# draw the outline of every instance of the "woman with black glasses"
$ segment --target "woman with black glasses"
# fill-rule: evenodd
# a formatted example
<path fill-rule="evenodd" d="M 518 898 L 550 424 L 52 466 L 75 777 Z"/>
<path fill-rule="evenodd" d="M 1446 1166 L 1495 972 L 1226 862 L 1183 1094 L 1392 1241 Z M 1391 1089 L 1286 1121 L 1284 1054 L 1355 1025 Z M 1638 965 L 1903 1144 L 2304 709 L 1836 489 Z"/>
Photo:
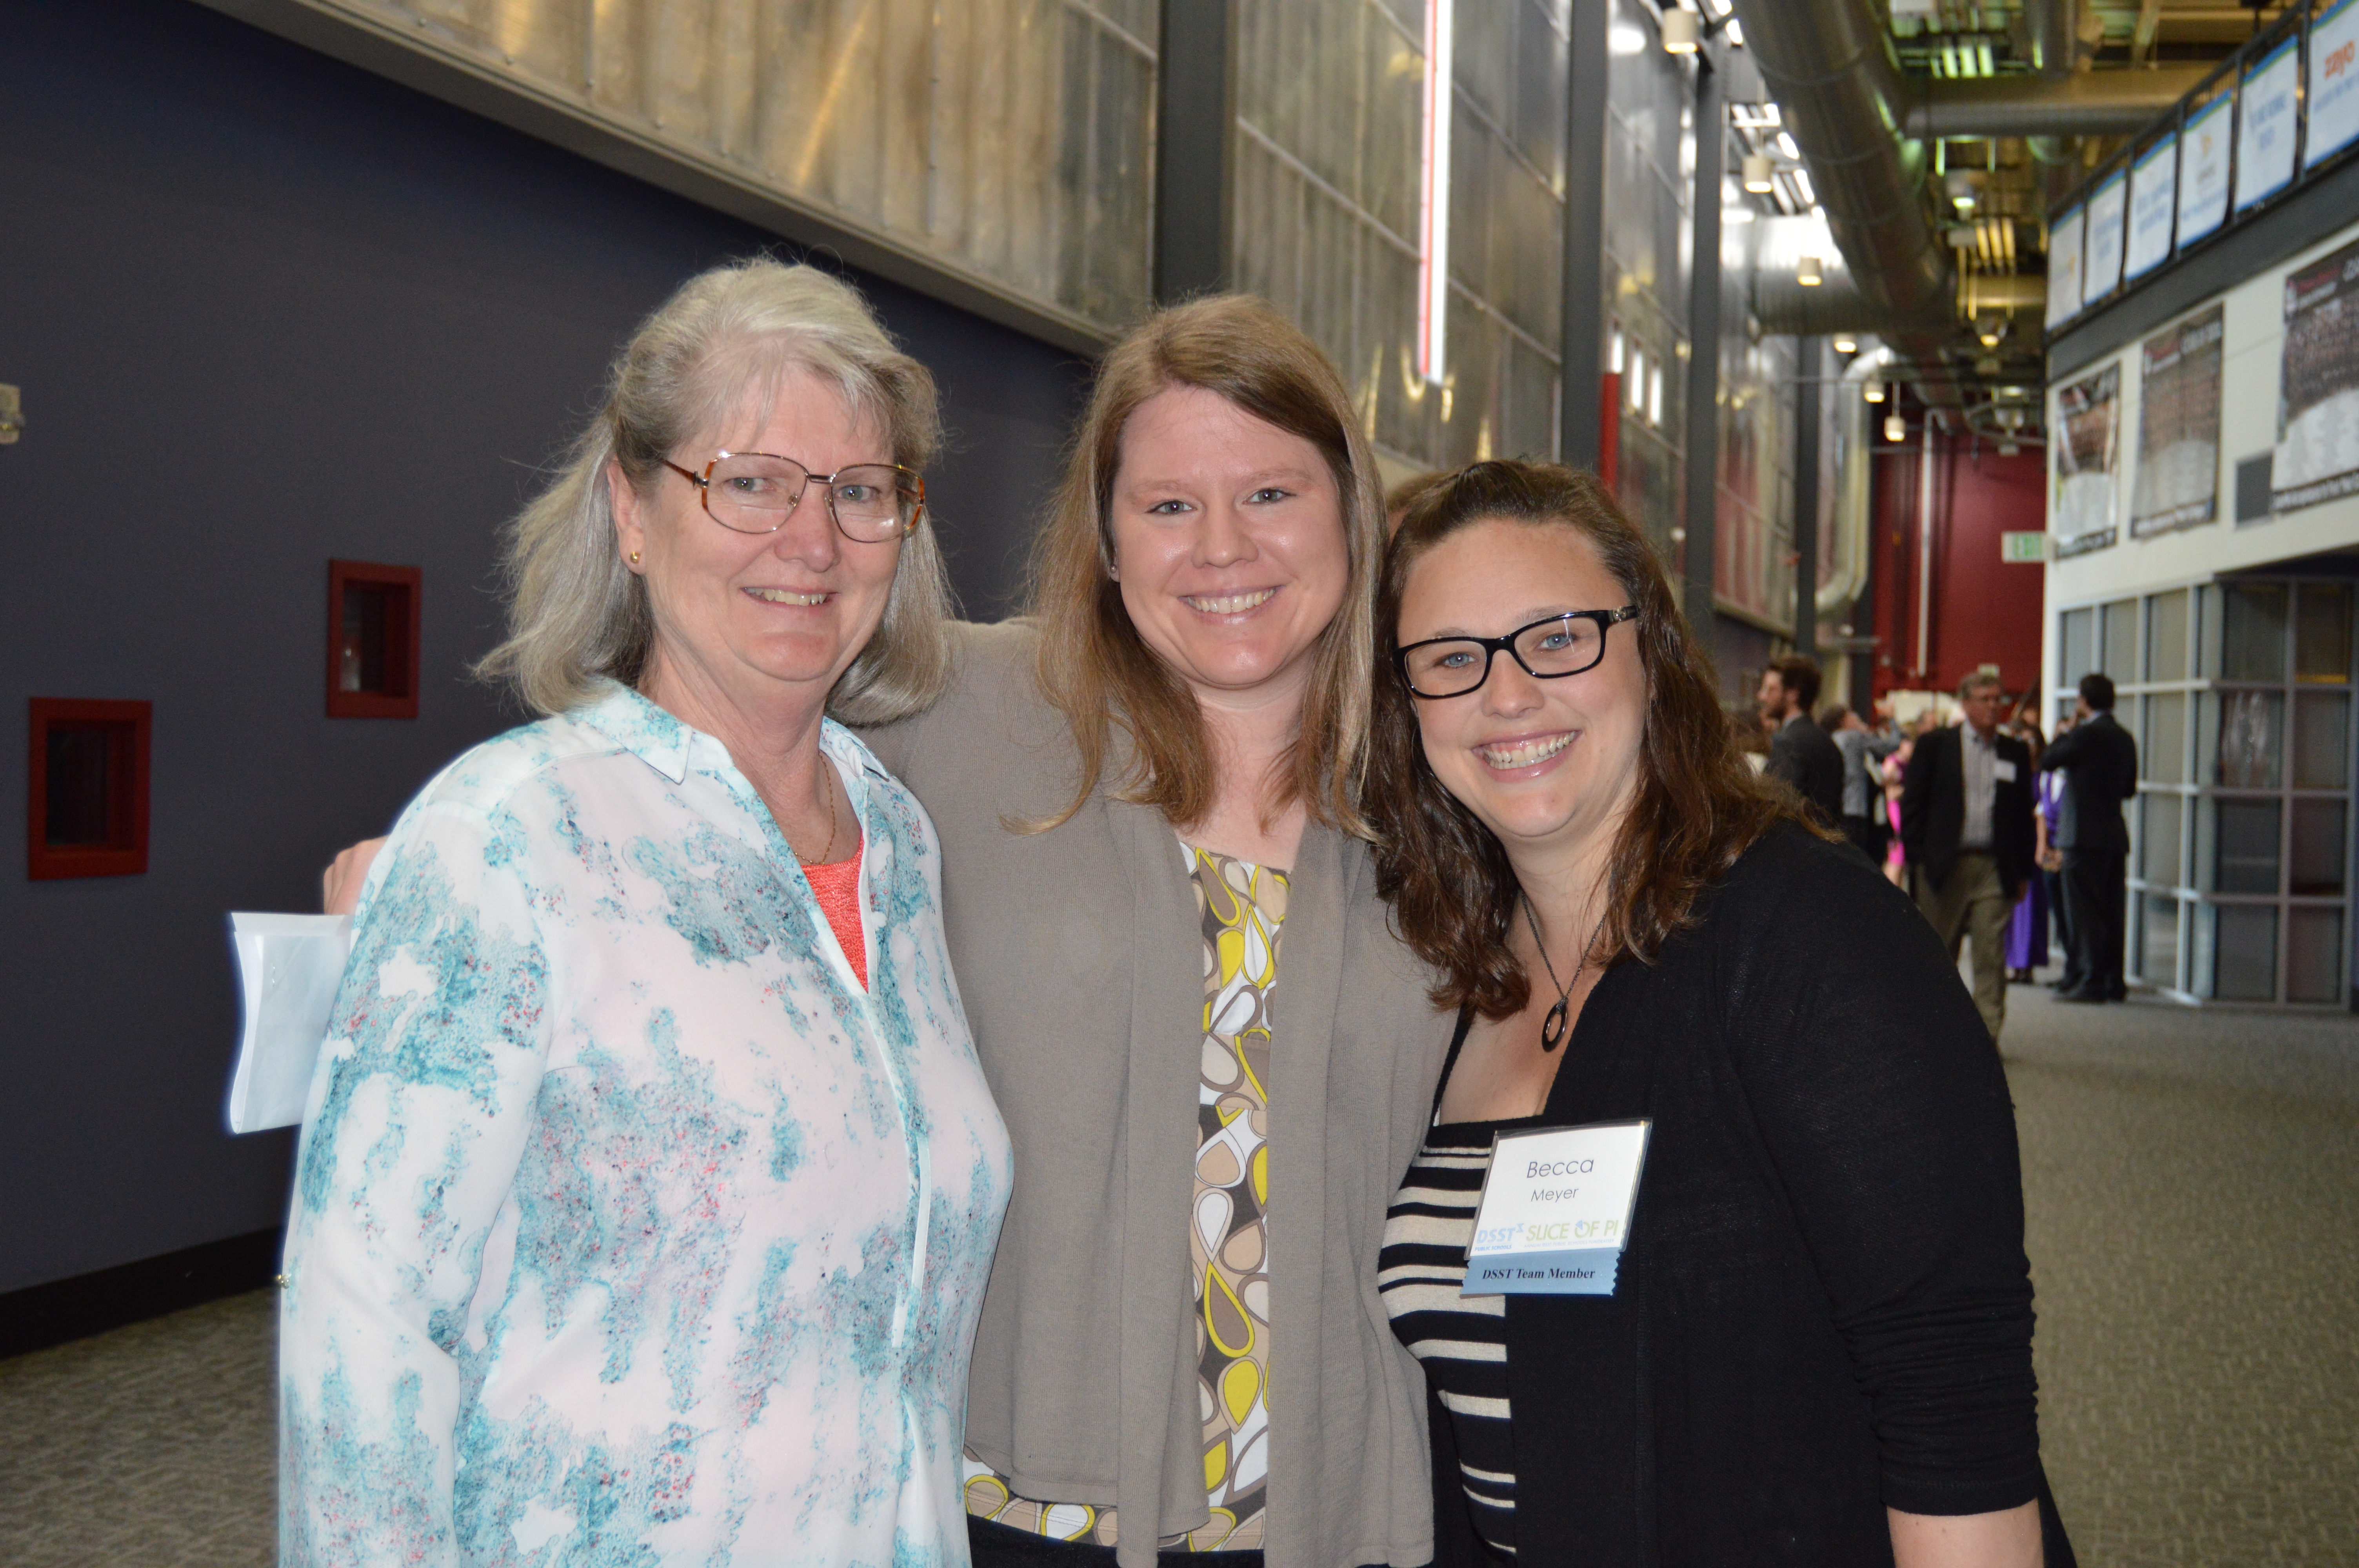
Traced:
<path fill-rule="evenodd" d="M 1976 1012 L 1929 928 L 1898 892 L 1812 829 L 1745 767 L 1655 551 L 1592 478 L 1559 468 L 1486 461 L 1415 497 L 1390 544 L 1376 619 L 1390 678 L 1378 683 L 1367 811 L 1379 828 L 1378 884 L 1458 1021 L 1425 1141 L 1392 1206 L 1379 1271 L 1387 1313 L 1428 1375 L 1441 1562 L 2037 1567 L 2071 1562 L 2039 1465 L 2017 1147 L 2006 1081 Z"/>

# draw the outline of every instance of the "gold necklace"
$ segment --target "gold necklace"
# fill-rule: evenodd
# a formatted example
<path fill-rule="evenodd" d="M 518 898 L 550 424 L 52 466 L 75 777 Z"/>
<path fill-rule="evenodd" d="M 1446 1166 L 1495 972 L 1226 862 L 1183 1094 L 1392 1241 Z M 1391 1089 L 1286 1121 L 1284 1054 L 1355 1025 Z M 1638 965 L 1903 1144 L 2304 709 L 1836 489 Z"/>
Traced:
<path fill-rule="evenodd" d="M 824 864 L 829 863 L 837 835 L 837 815 L 834 804 L 835 791 L 832 781 L 828 780 L 825 790 L 828 809 L 829 833 L 821 856 L 817 858 L 806 857 L 788 841 L 789 851 L 794 853 L 799 865 Z M 829 765 L 822 756 L 820 764 L 824 777 Z"/>

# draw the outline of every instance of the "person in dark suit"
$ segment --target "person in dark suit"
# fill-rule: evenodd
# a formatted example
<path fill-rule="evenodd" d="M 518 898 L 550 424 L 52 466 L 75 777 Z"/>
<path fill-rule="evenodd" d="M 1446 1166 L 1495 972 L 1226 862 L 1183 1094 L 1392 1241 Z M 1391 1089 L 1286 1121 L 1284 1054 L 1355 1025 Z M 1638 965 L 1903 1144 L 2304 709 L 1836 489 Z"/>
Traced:
<path fill-rule="evenodd" d="M 1764 673 L 1757 695 L 1765 716 L 1777 725 L 1766 773 L 1788 784 L 1811 809 L 1823 827 L 1837 827 L 1843 823 L 1843 761 L 1841 751 L 1810 715 L 1821 684 L 1816 661 L 1796 654 L 1774 662 Z"/>
<path fill-rule="evenodd" d="M 2093 1002 L 2125 1000 L 2126 990 L 2123 977 L 2127 836 L 2122 805 L 2136 790 L 2138 760 L 2136 741 L 2114 719 L 2114 688 L 2109 676 L 2094 673 L 2082 679 L 2074 725 L 2048 748 L 2039 760 L 2040 770 L 2061 770 L 2064 775 L 2054 846 L 2060 853 L 2070 962 L 2058 992 L 2063 1000 Z"/>
<path fill-rule="evenodd" d="M 1995 1043 L 2003 1028 L 2006 996 L 2005 941 L 2013 910 L 2035 868 L 2036 851 L 2031 755 L 2025 743 L 1997 729 L 2007 706 L 1999 676 L 1985 670 L 1967 677 L 1959 689 L 1964 724 L 1933 730 L 1918 738 L 1903 776 L 1901 805 L 1902 838 L 1918 903 L 1954 960 L 1963 937 L 1972 940 L 1974 1000 Z"/>

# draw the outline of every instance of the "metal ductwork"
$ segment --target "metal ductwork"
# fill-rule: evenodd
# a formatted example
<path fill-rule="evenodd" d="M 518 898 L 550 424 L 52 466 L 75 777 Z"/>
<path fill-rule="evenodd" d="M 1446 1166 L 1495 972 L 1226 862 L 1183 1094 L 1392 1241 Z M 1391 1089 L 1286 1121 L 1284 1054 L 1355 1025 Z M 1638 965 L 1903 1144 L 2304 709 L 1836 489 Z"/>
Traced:
<path fill-rule="evenodd" d="M 1869 568 L 1872 496 L 1870 460 L 1874 437 L 1870 406 L 1861 395 L 1864 382 L 1885 372 L 1887 356 L 1880 347 L 1856 354 L 1838 382 L 1835 418 L 1839 451 L 1833 527 L 1835 532 L 1833 568 L 1827 580 L 1818 585 L 1814 600 L 1818 616 L 1831 620 L 1848 613 L 1864 586 Z"/>
<path fill-rule="evenodd" d="M 1894 53 L 1883 6 L 1873 0 L 1734 0 L 1748 48 L 1799 149 L 1820 206 L 1864 300 L 1900 319 L 1948 312 L 1951 259 L 1929 216 L 1921 192 L 1925 174 L 1921 146 L 1901 138 L 1911 96 Z"/>
<path fill-rule="evenodd" d="M 2069 77 L 2077 69 L 2079 0 L 2025 0 L 2022 17 L 2030 64 L 2037 74 L 2052 81 Z"/>
<path fill-rule="evenodd" d="M 1932 82 L 1906 113 L 1902 123 L 1908 134 L 1916 137 L 2111 135 L 2132 135 L 2171 108 L 2208 75 L 2208 67 L 2085 72 L 2055 78 L 2015 77 Z"/>

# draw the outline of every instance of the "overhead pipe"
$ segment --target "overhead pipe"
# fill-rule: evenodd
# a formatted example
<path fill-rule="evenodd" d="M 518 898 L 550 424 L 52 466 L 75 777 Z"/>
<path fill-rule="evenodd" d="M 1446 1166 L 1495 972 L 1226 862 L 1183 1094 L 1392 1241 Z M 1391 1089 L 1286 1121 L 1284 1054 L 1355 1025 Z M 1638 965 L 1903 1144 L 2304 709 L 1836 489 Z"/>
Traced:
<path fill-rule="evenodd" d="M 2005 137 L 2126 135 L 2136 133 L 2170 110 L 2211 74 L 2208 67 L 2163 70 L 2092 71 L 2049 79 L 2033 76 L 1935 81 L 1908 108 L 1901 124 L 1909 135 L 1923 138 L 1977 136 Z"/>
<path fill-rule="evenodd" d="M 1872 492 L 1870 457 L 1874 437 L 1868 406 L 1863 395 L 1864 383 L 1885 373 L 1891 355 L 1881 346 L 1857 353 L 1839 379 L 1835 418 L 1840 453 L 1834 514 L 1834 558 L 1829 578 L 1816 588 L 1815 603 L 1820 620 L 1838 621 L 1851 609 L 1865 586 L 1872 532 Z M 1805 387 L 1805 395 L 1816 395 L 1816 385 Z"/>
<path fill-rule="evenodd" d="M 2032 69 L 2037 75 L 2054 81 L 2071 75 L 2077 67 L 2080 0 L 2024 0 L 2023 19 Z"/>
<path fill-rule="evenodd" d="M 1734 0 L 1749 51 L 1799 148 L 1838 249 L 1869 303 L 1903 319 L 1944 308 L 1951 267 L 1948 251 L 1927 213 L 1922 193 L 1925 176 L 1923 148 L 1900 136 L 1910 98 L 1881 7 L 1871 0 Z"/>

